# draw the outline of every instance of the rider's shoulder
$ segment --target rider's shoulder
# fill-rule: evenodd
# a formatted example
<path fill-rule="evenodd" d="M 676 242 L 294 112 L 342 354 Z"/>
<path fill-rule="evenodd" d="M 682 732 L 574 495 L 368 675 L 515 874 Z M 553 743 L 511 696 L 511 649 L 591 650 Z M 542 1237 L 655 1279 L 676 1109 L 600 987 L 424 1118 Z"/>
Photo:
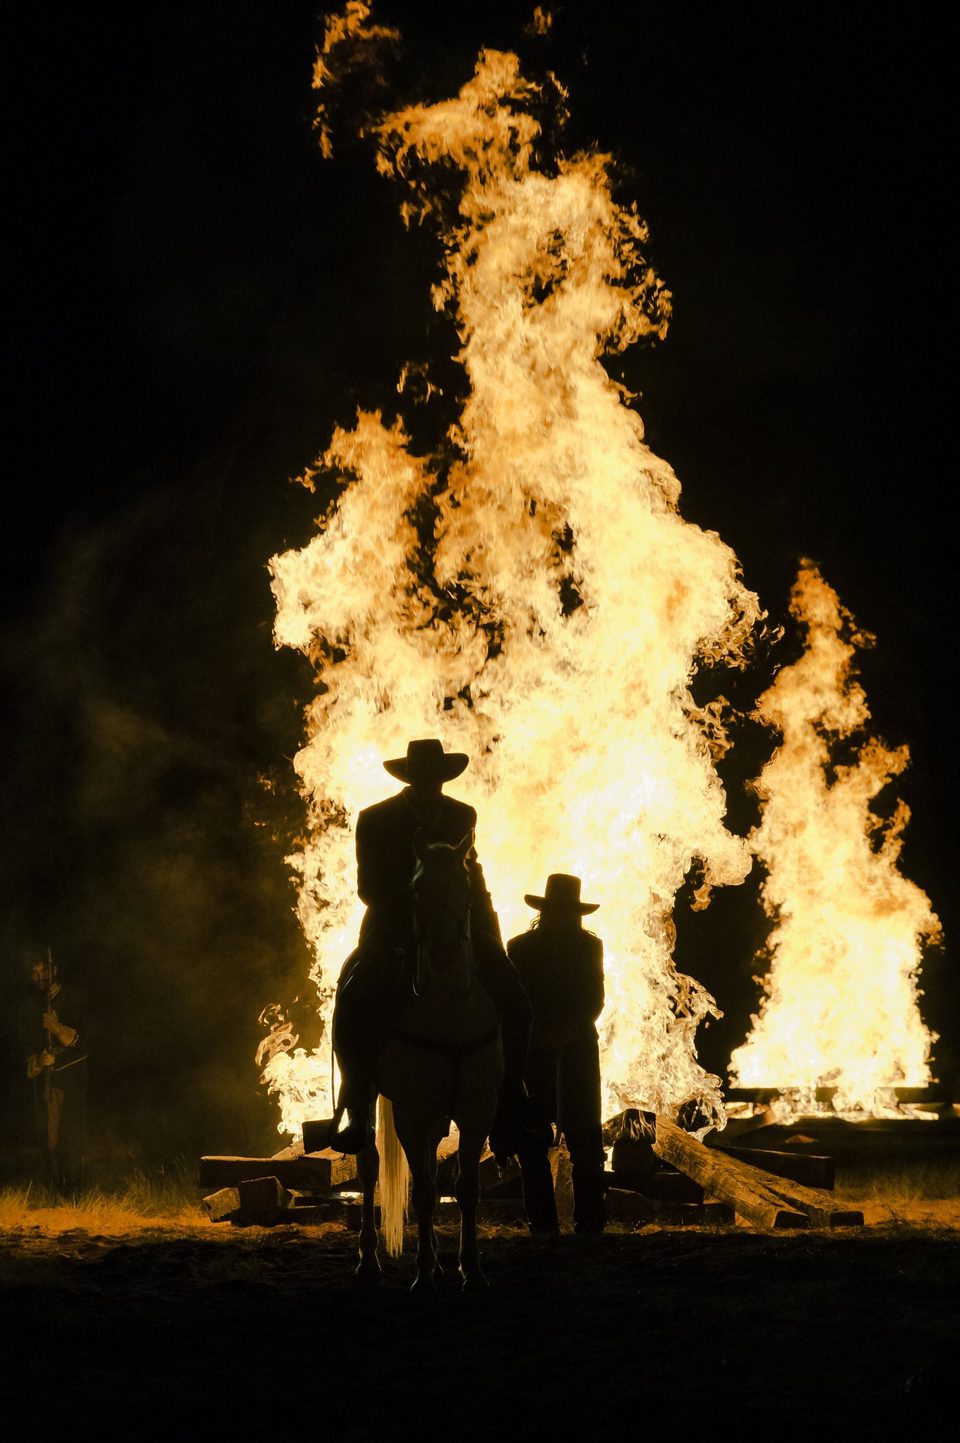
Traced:
<path fill-rule="evenodd" d="M 385 825 L 408 824 L 412 815 L 403 791 L 360 810 L 357 820 L 358 828 L 375 829 L 381 822 Z M 473 807 L 454 798 L 444 795 L 441 799 L 442 815 L 445 824 L 452 831 L 459 828 L 458 836 L 467 831 L 476 828 L 477 814 Z"/>
<path fill-rule="evenodd" d="M 406 812 L 406 807 L 403 801 L 403 793 L 398 793 L 360 810 L 358 814 L 358 823 L 364 820 L 375 820 L 380 817 L 388 817 L 394 814 Z"/>
<path fill-rule="evenodd" d="M 443 805 L 449 816 L 461 818 L 466 825 L 475 826 L 477 819 L 477 812 L 472 806 L 455 798 L 444 795 L 442 799 Z"/>

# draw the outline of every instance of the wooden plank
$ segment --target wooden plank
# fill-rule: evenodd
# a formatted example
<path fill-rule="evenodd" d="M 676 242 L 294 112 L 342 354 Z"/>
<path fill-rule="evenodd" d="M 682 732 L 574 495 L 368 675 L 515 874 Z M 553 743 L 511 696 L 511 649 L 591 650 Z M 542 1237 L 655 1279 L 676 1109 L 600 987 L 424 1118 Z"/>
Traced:
<path fill-rule="evenodd" d="M 621 1188 L 614 1185 L 605 1189 L 605 1213 L 608 1222 L 630 1223 L 634 1225 L 658 1220 L 660 1213 L 660 1205 L 656 1200 L 634 1190 Z"/>
<path fill-rule="evenodd" d="M 657 1117 L 654 1150 L 657 1155 L 677 1168 L 702 1186 L 704 1191 L 733 1207 L 737 1215 L 757 1226 L 772 1228 L 798 1228 L 808 1226 L 809 1220 L 806 1212 L 790 1205 L 764 1185 L 753 1180 L 749 1175 L 753 1170 L 717 1151 L 709 1148 L 662 1116 Z"/>
<path fill-rule="evenodd" d="M 237 1187 L 241 1213 L 247 1217 L 268 1217 L 273 1218 L 289 1209 L 293 1201 L 293 1195 L 283 1185 L 275 1175 L 243 1180 Z"/>
<path fill-rule="evenodd" d="M 764 1170 L 745 1163 L 738 1163 L 748 1172 L 754 1175 L 759 1184 L 767 1188 L 783 1199 L 789 1206 L 799 1208 L 807 1214 L 811 1222 L 819 1226 L 833 1227 L 844 1226 L 863 1226 L 864 1218 L 862 1211 L 842 1204 L 826 1191 L 809 1188 L 798 1182 L 776 1176 Z"/>
<path fill-rule="evenodd" d="M 608 1186 L 605 1195 L 605 1210 L 608 1223 L 630 1226 L 635 1230 L 651 1225 L 662 1226 L 694 1226 L 727 1225 L 734 1223 L 734 1210 L 724 1202 L 681 1203 L 657 1200 L 632 1190 Z"/>
<path fill-rule="evenodd" d="M 644 1195 L 664 1202 L 688 1204 L 698 1204 L 704 1201 L 704 1187 L 683 1171 L 658 1163 L 657 1167 L 650 1172 L 640 1176 L 614 1174 L 618 1185 L 628 1187 Z"/>
<path fill-rule="evenodd" d="M 611 1164 L 614 1172 L 639 1176 L 652 1172 L 658 1165 L 652 1146 L 652 1141 L 642 1137 L 632 1137 L 628 1135 L 622 1135 L 612 1144 L 611 1155 Z"/>
<path fill-rule="evenodd" d="M 296 1158 L 303 1156 L 304 1150 L 302 1141 L 295 1141 L 272 1155 L 271 1161 L 284 1160 Z"/>
<path fill-rule="evenodd" d="M 221 1189 L 202 1199 L 202 1205 L 210 1220 L 214 1222 L 228 1221 L 240 1208 L 239 1192 L 235 1186 Z"/>
<path fill-rule="evenodd" d="M 770 1174 L 815 1188 L 827 1190 L 833 1190 L 835 1178 L 835 1160 L 830 1156 L 737 1146 L 722 1142 L 722 1134 L 716 1140 L 712 1137 L 707 1139 L 707 1145 L 754 1167 L 761 1168 Z"/>
<path fill-rule="evenodd" d="M 316 1153 L 290 1158 L 271 1158 L 209 1155 L 200 1159 L 198 1175 L 199 1186 L 212 1189 L 233 1186 L 252 1178 L 273 1175 L 286 1187 L 314 1193 L 322 1192 L 356 1175 L 355 1159 L 330 1153 Z"/>

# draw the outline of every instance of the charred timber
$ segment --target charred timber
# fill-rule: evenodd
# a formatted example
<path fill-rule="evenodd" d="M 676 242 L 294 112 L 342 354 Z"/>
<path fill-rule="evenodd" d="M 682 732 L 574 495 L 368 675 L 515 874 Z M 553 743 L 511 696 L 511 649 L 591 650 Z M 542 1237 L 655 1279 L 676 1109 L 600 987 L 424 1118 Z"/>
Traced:
<path fill-rule="evenodd" d="M 750 1221 L 756 1221 L 738 1199 L 748 1200 L 754 1195 L 771 1200 L 813 1225 L 831 1227 L 864 1225 L 862 1211 L 843 1206 L 826 1191 L 810 1188 L 724 1154 L 717 1157 L 717 1150 L 706 1147 L 664 1118 L 658 1118 L 655 1150 L 701 1182 L 707 1191 L 732 1203 L 738 1213 Z M 766 1226 L 790 1226 L 805 1225 L 781 1220 L 759 1224 Z M 719 1167 L 710 1167 L 710 1157 Z"/>
<path fill-rule="evenodd" d="M 780 1178 L 786 1178 L 813 1188 L 833 1190 L 835 1181 L 835 1160 L 830 1156 L 726 1145 L 719 1137 L 716 1141 L 712 1137 L 707 1140 L 708 1146 L 753 1167 L 760 1168 Z"/>
<path fill-rule="evenodd" d="M 619 1186 L 612 1174 L 608 1174 L 605 1192 L 605 1210 L 608 1221 L 631 1225 L 637 1230 L 651 1223 L 670 1226 L 731 1224 L 734 1220 L 734 1210 L 725 1202 L 678 1203 L 674 1201 L 656 1199 L 634 1189 Z"/>
<path fill-rule="evenodd" d="M 355 1159 L 328 1152 L 291 1157 L 279 1157 L 205 1156 L 200 1159 L 198 1180 L 201 1187 L 217 1188 L 234 1187 L 245 1181 L 269 1175 L 275 1176 L 286 1187 L 314 1194 L 321 1193 L 356 1176 Z"/>
<path fill-rule="evenodd" d="M 726 1102 L 750 1102 L 763 1105 L 774 1101 L 782 1097 L 789 1098 L 799 1090 L 786 1087 L 728 1087 L 724 1095 Z M 922 1086 L 895 1086 L 878 1090 L 893 1094 L 899 1103 L 942 1102 L 950 1090 L 950 1086 L 936 1082 Z M 838 1091 L 837 1086 L 822 1085 L 813 1090 L 816 1103 L 832 1103 Z"/>
<path fill-rule="evenodd" d="M 202 1205 L 209 1218 L 212 1222 L 219 1222 L 228 1221 L 239 1212 L 240 1208 L 239 1190 L 235 1187 L 225 1187 L 202 1199 Z"/>
<path fill-rule="evenodd" d="M 653 1147 L 657 1155 L 700 1184 L 706 1193 L 730 1205 L 737 1215 L 756 1226 L 767 1228 L 801 1228 L 810 1225 L 806 1211 L 789 1204 L 778 1194 L 765 1185 L 761 1179 L 749 1175 L 758 1172 L 713 1149 L 708 1148 L 666 1118 L 658 1116 Z"/>
<path fill-rule="evenodd" d="M 807 1187 L 791 1180 L 778 1177 L 748 1164 L 741 1164 L 745 1170 L 756 1175 L 769 1188 L 776 1191 L 787 1203 L 803 1210 L 816 1226 L 837 1227 L 862 1226 L 864 1222 L 863 1211 L 849 1207 L 845 1207 L 827 1192 Z"/>
<path fill-rule="evenodd" d="M 238 1189 L 241 1216 L 252 1221 L 275 1221 L 293 1205 L 293 1194 L 273 1175 L 245 1180 L 239 1184 Z"/>

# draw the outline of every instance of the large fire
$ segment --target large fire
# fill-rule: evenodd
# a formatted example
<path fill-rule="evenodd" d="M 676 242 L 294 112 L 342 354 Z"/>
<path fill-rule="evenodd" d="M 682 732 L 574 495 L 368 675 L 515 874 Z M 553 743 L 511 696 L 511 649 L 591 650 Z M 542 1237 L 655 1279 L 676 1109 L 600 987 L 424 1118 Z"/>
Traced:
<path fill-rule="evenodd" d="M 932 1038 L 919 1017 L 916 984 L 923 942 L 937 941 L 940 926 L 924 893 L 897 870 L 902 834 L 910 813 L 901 801 L 884 824 L 870 804 L 908 762 L 907 748 L 892 750 L 865 734 L 870 712 L 853 668 L 857 649 L 873 640 L 861 631 L 812 563 L 805 563 L 794 587 L 791 610 L 806 632 L 806 650 L 798 662 L 783 669 L 759 702 L 759 715 L 780 733 L 783 742 L 759 777 L 757 788 L 763 803 L 762 819 L 749 840 L 767 870 L 762 890 L 765 909 L 776 922 L 768 942 L 770 968 L 765 999 L 751 1036 L 731 1057 L 731 1075 L 744 1085 L 787 1088 L 782 1109 L 815 1111 L 817 1086 L 835 1087 L 834 1111 L 876 1111 L 896 1106 L 895 1085 L 919 1086 L 929 1081 L 927 1061 Z M 838 746 L 862 739 L 845 762 L 837 761 Z"/>
<path fill-rule="evenodd" d="M 543 132 L 533 112 L 546 99 L 512 54 L 483 51 L 472 78 L 452 100 L 399 110 L 367 124 L 380 172 L 401 182 L 403 218 L 439 229 L 445 273 L 432 298 L 455 326 L 469 389 L 459 416 L 431 457 L 413 453 L 402 421 L 361 412 L 351 430 L 338 429 L 304 482 L 332 469 L 339 489 L 307 547 L 272 558 L 277 644 L 302 649 L 315 666 L 317 685 L 296 767 L 309 814 L 309 839 L 291 860 L 299 878 L 299 917 L 312 949 L 319 1010 L 326 1021 L 339 968 L 355 942 L 362 909 L 356 897 L 353 827 L 357 813 L 389 789 L 382 759 L 402 754 L 410 738 L 434 735 L 472 760 L 451 791 L 478 808 L 478 852 L 507 938 L 530 923 L 523 896 L 556 870 L 579 874 L 605 944 L 607 1005 L 600 1024 L 607 1111 L 630 1105 L 670 1111 L 694 1099 L 707 1120 L 723 1122 L 720 1083 L 696 1061 L 695 1032 L 715 1001 L 673 961 L 673 899 L 693 866 L 702 877 L 698 904 L 706 906 L 712 886 L 741 883 L 752 866 L 751 846 L 724 826 L 726 799 L 714 763 L 726 745 L 721 703 L 699 709 L 690 688 L 700 665 L 744 667 L 763 614 L 726 543 L 682 518 L 678 478 L 645 444 L 641 419 L 603 367 L 601 356 L 666 331 L 671 300 L 646 258 L 647 228 L 611 193 L 609 156 L 585 154 L 537 162 Z M 301 1119 L 330 1111 L 331 1060 L 328 1045 L 308 1053 L 278 1020 L 260 1053 L 266 1083 L 282 1100 L 281 1129 L 296 1135 Z M 315 74 L 324 147 L 331 148 L 322 99 L 344 47 L 390 35 L 356 2 L 329 23 Z M 767 812 L 754 840 L 762 858 L 778 825 L 779 773 L 772 763 L 761 783 Z M 898 1054 L 896 1076 L 919 1076 L 923 1041 Z M 884 1006 L 909 1010 L 910 965 L 900 967 L 897 997 Z M 763 700 L 765 719 L 783 727 L 776 686 Z M 892 868 L 895 846 L 892 832 L 878 856 Z M 899 941 L 878 948 L 892 971 Z M 869 914 L 875 937 L 883 934 L 880 903 Z M 780 896 L 771 867 L 767 897 Z M 811 774 L 812 799 L 826 794 Z M 451 208 L 450 173 L 460 185 Z"/>

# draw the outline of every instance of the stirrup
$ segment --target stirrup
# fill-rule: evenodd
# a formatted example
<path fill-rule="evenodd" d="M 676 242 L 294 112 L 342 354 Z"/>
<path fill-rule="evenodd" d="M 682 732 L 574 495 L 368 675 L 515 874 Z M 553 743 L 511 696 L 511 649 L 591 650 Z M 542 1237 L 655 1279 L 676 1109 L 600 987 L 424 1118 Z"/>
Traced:
<path fill-rule="evenodd" d="M 328 1150 L 347 1155 L 355 1155 L 361 1152 L 375 1140 L 368 1116 L 362 1115 L 358 1117 L 351 1116 L 346 1126 L 335 1131 L 333 1122 L 327 1145 Z"/>

